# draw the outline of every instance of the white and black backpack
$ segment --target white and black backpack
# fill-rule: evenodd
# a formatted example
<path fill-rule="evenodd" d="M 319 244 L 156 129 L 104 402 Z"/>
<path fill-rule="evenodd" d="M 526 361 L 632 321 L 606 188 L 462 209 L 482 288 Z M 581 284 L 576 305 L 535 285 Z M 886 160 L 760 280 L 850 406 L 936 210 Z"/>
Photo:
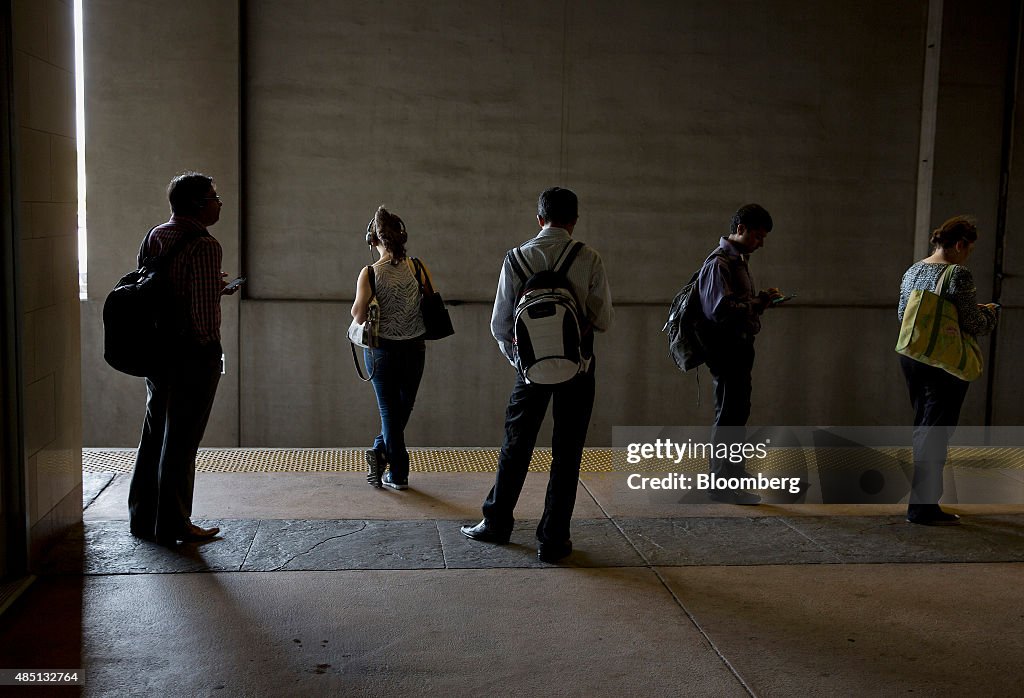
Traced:
<path fill-rule="evenodd" d="M 516 367 L 528 383 L 553 385 L 568 381 L 580 372 L 584 364 L 581 352 L 581 334 L 579 306 L 567 276 L 568 270 L 584 243 L 570 241 L 557 258 L 552 269 L 533 272 L 519 247 L 506 253 L 511 267 L 523 283 L 513 315 L 513 333 L 515 349 Z"/>

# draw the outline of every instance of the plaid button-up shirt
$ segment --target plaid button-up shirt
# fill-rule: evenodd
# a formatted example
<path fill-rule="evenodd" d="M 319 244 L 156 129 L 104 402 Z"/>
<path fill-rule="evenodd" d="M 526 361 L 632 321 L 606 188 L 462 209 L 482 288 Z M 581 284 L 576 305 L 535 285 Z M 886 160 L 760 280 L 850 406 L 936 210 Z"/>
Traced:
<path fill-rule="evenodd" d="M 176 294 L 188 310 L 188 333 L 190 338 L 202 345 L 220 341 L 221 316 L 220 303 L 222 286 L 221 269 L 223 252 L 220 244 L 199 221 L 193 218 L 173 215 L 169 221 L 155 228 L 141 246 L 139 264 L 144 257 L 166 254 L 184 235 L 192 239 L 180 249 L 170 267 L 170 276 Z"/>

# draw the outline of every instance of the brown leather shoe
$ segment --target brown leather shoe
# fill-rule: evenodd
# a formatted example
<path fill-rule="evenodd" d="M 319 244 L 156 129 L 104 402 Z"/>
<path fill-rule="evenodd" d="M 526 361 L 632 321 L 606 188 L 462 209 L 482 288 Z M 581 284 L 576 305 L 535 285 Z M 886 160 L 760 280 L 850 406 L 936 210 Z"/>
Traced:
<path fill-rule="evenodd" d="M 189 522 L 186 527 L 185 531 L 177 536 L 178 539 L 187 542 L 208 540 L 216 536 L 220 531 L 219 527 L 203 528 Z"/>

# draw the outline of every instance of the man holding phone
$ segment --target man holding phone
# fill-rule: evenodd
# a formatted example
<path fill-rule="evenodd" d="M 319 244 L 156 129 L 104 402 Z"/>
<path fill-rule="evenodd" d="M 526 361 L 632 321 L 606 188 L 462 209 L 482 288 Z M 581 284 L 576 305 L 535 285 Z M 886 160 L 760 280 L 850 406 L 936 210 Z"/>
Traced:
<path fill-rule="evenodd" d="M 754 340 L 761 327 L 760 317 L 767 308 L 787 300 L 776 287 L 757 292 L 748 265 L 748 257 L 762 246 L 773 225 L 771 215 L 759 204 L 748 204 L 739 208 L 733 216 L 729 235 L 721 237 L 719 246 L 708 258 L 699 273 L 698 288 L 705 317 L 709 320 L 702 337 L 707 345 L 707 365 L 713 377 L 715 413 L 711 437 L 712 443 L 742 443 L 745 437 L 745 428 L 751 405 L 751 376 L 754 359 Z M 756 505 L 762 500 L 758 495 L 740 490 L 711 490 L 709 496 L 713 501 L 745 505 Z M 711 474 L 725 478 L 746 476 L 745 463 L 712 457 L 709 465 Z"/>
<path fill-rule="evenodd" d="M 197 541 L 212 538 L 220 531 L 217 527 L 203 528 L 191 522 L 196 454 L 209 418 L 221 373 L 220 298 L 237 292 L 239 285 L 229 288 L 221 271 L 222 247 L 207 229 L 218 221 L 222 204 L 211 177 L 187 170 L 172 179 L 167 190 L 172 215 L 167 222 L 154 228 L 146 237 L 139 252 L 140 261 L 146 257 L 169 256 L 168 274 L 179 309 L 179 331 L 172 359 L 155 375 L 146 377 L 147 403 L 145 419 L 128 496 L 130 531 L 135 537 L 169 546 L 181 541 Z"/>

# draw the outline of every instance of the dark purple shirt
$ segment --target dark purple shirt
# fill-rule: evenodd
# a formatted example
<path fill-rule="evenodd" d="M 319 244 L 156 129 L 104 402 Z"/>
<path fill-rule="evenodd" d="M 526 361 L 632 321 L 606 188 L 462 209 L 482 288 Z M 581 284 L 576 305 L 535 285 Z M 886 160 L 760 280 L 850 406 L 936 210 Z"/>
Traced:
<path fill-rule="evenodd" d="M 758 296 L 747 262 L 747 255 L 726 237 L 722 237 L 718 248 L 702 267 L 698 279 L 698 286 L 704 315 L 719 328 L 731 334 L 751 337 L 760 331 L 760 319 L 758 309 L 752 302 Z"/>

